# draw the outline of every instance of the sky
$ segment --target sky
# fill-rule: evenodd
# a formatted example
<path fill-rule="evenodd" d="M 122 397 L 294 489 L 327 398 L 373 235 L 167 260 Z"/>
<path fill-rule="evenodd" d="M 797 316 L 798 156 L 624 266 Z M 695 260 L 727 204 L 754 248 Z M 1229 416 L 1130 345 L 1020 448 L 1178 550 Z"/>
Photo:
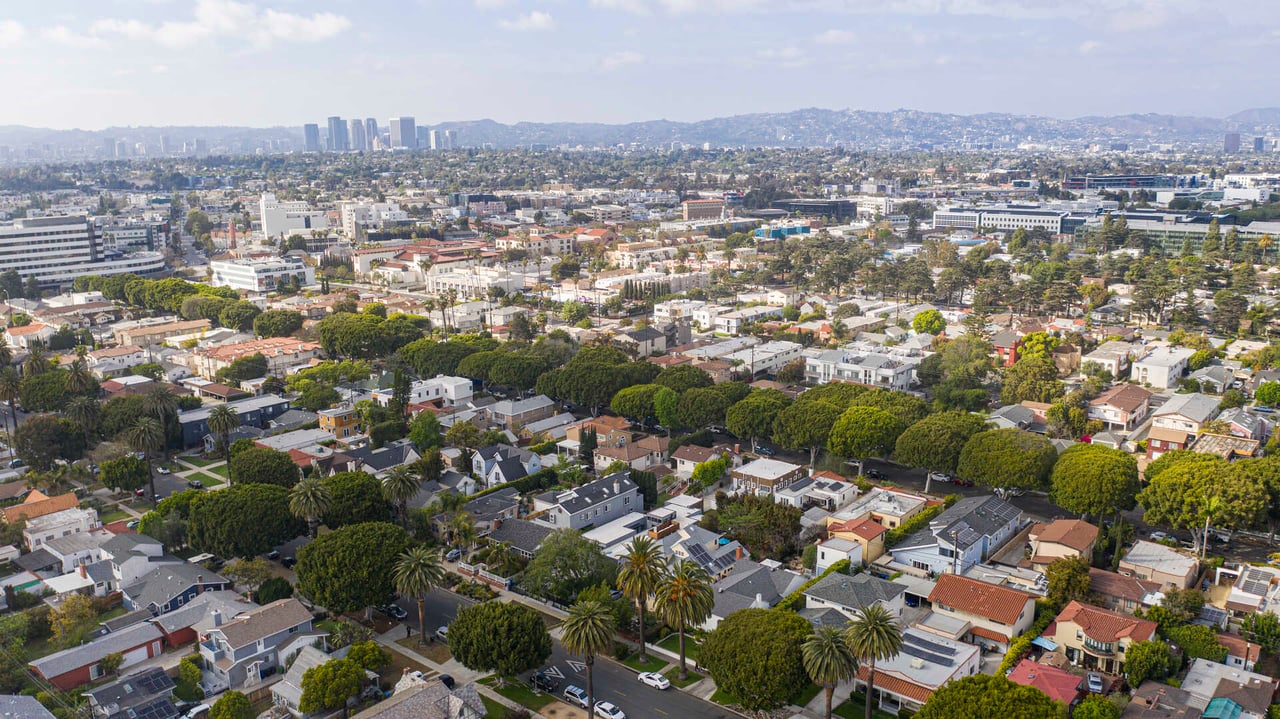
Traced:
<path fill-rule="evenodd" d="M 686 120 L 813 107 L 888 110 L 900 108 L 957 113 L 1005 112 L 1060 117 L 1151 112 L 1222 117 L 1246 108 L 1280 105 L 1274 59 L 1280 51 L 1280 7 L 1275 0 L 46 0 L 42 2 L 0 1 L 0 124 L 92 129 L 114 126 L 203 125 L 296 126 L 338 114 L 345 118 L 414 115 L 421 124 L 488 118 L 502 122 Z"/>

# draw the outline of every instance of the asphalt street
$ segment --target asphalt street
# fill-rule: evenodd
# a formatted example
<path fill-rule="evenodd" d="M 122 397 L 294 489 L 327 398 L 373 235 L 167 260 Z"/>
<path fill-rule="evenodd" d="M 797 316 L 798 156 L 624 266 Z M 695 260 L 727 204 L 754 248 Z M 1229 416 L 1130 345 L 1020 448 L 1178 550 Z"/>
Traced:
<path fill-rule="evenodd" d="M 595 662 L 593 674 L 597 701 L 609 701 L 617 705 L 630 717 L 705 717 L 709 719 L 731 719 L 738 715 L 673 687 L 663 692 L 641 684 L 631 670 L 612 660 L 600 659 Z M 570 683 L 586 689 L 586 680 L 584 666 L 578 657 L 568 654 L 558 641 L 553 643 L 552 655 L 540 669 L 560 679 L 556 699 L 564 699 L 560 694 Z M 448 624 L 462 607 L 472 604 L 471 600 L 438 588 L 427 596 L 424 607 L 428 632 L 433 633 L 439 626 Z M 411 599 L 402 598 L 396 603 L 410 614 L 404 622 L 417 630 L 418 619 L 416 602 Z M 521 681 L 527 682 L 532 672 L 520 677 Z"/>

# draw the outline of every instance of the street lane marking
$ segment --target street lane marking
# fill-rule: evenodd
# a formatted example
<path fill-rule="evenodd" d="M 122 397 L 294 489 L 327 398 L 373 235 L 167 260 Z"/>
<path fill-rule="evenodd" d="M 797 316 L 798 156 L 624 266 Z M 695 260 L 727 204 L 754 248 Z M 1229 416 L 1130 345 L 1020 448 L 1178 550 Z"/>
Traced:
<path fill-rule="evenodd" d="M 585 668 L 585 663 L 583 663 L 571 660 L 566 660 L 567 664 L 576 672 L 581 673 Z"/>
<path fill-rule="evenodd" d="M 561 680 L 565 678 L 563 673 L 555 666 L 553 665 L 542 671 L 546 674 Z"/>

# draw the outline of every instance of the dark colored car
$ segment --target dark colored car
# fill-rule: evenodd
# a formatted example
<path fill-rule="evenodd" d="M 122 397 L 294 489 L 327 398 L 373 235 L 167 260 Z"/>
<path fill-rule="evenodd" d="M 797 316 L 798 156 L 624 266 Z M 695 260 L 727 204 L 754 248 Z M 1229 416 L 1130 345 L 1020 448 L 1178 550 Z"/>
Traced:
<path fill-rule="evenodd" d="M 451 675 L 445 674 L 440 674 L 437 678 L 444 686 L 450 690 L 453 690 L 455 686 L 455 681 Z"/>
<path fill-rule="evenodd" d="M 276 560 L 280 558 L 280 552 L 277 550 L 272 550 L 265 555 L 266 559 L 271 560 Z"/>
<path fill-rule="evenodd" d="M 547 693 L 552 693 L 559 687 L 559 680 L 553 676 L 544 672 L 540 671 L 534 673 L 530 680 L 530 687 L 536 691 Z"/>
<path fill-rule="evenodd" d="M 197 479 L 191 479 L 187 481 L 187 486 L 194 489 L 203 489 L 204 487 L 203 483 Z"/>
<path fill-rule="evenodd" d="M 862 475 L 870 479 L 881 480 L 885 479 L 883 473 L 875 469 L 866 468 L 862 471 Z"/>
<path fill-rule="evenodd" d="M 286 556 L 282 558 L 281 563 L 282 566 L 287 569 L 294 567 L 297 563 L 297 559 L 293 556 Z"/>
<path fill-rule="evenodd" d="M 959 477 L 955 477 L 952 481 L 953 484 L 958 486 L 965 487 L 973 487 L 974 483 L 970 480 L 964 479 Z"/>

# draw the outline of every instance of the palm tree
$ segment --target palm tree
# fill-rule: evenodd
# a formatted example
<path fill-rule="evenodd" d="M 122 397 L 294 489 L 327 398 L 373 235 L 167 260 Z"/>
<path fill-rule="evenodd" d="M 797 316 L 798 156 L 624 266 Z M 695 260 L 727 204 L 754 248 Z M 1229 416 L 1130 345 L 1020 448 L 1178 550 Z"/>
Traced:
<path fill-rule="evenodd" d="M 289 509 L 293 515 L 307 521 L 309 534 L 312 538 L 316 537 L 320 519 L 328 510 L 331 504 L 331 496 L 328 489 L 319 478 L 307 478 L 301 480 L 291 489 L 289 497 Z"/>
<path fill-rule="evenodd" d="M 157 502 L 155 489 L 154 476 L 151 466 L 151 453 L 162 448 L 164 444 L 164 429 L 160 422 L 153 417 L 144 416 L 138 418 L 134 424 L 126 430 L 126 442 L 136 451 L 143 452 L 147 467 L 151 498 L 154 506 Z"/>
<path fill-rule="evenodd" d="M 28 356 L 23 366 L 23 371 L 24 375 L 31 376 L 41 374 L 49 369 L 49 363 L 47 359 L 47 353 L 43 344 L 39 342 L 33 342 L 28 348 Z"/>
<path fill-rule="evenodd" d="M 661 548 L 649 536 L 641 535 L 631 541 L 618 576 L 619 587 L 628 598 L 635 602 L 640 628 L 640 664 L 647 662 L 645 634 L 645 608 L 658 583 L 662 579 L 663 563 Z"/>
<path fill-rule="evenodd" d="M 13 366 L 5 366 L 0 371 L 0 399 L 8 404 L 9 414 L 13 419 L 13 429 L 9 431 L 10 437 L 16 430 L 16 414 L 14 408 L 16 400 L 20 395 L 22 378 L 18 371 Z M 10 429 L 6 421 L 6 430 Z"/>
<path fill-rule="evenodd" d="M 207 423 L 210 430 L 219 436 L 219 444 L 220 450 L 227 461 L 228 482 L 232 483 L 230 459 L 229 454 L 229 434 L 239 427 L 240 419 L 237 412 L 229 406 L 222 404 L 211 409 L 207 418 Z"/>
<path fill-rule="evenodd" d="M 857 617 L 850 622 L 845 632 L 845 639 L 853 655 L 857 660 L 868 664 L 865 701 L 865 719 L 871 719 L 874 693 L 875 664 L 877 660 L 887 660 L 897 655 L 902 647 L 901 629 L 892 615 L 885 607 L 877 603 L 860 608 Z"/>
<path fill-rule="evenodd" d="M 417 495 L 421 487 L 421 479 L 406 465 L 402 465 L 392 468 L 384 477 L 381 483 L 384 497 L 395 505 L 402 525 L 407 527 L 407 502 Z"/>
<path fill-rule="evenodd" d="M 509 542 L 501 541 L 490 543 L 487 550 L 486 557 L 486 562 L 490 569 L 496 569 L 505 576 L 505 571 L 514 560 L 515 556 L 512 546 Z"/>
<path fill-rule="evenodd" d="M 813 682 L 821 686 L 825 691 L 825 719 L 831 719 L 832 711 L 832 698 L 835 685 L 856 675 L 857 671 L 857 661 L 840 630 L 830 626 L 821 626 L 802 644 L 802 658 L 805 669 Z"/>
<path fill-rule="evenodd" d="M 393 569 L 393 579 L 397 592 L 405 596 L 412 596 L 417 603 L 420 636 L 418 640 L 421 644 L 426 635 L 425 614 L 425 596 L 434 588 L 442 584 L 445 577 L 445 571 L 441 563 L 439 551 L 430 549 L 424 546 L 418 546 L 410 549 L 398 559 Z"/>
<path fill-rule="evenodd" d="M 83 357 L 78 357 L 69 364 L 66 380 L 66 391 L 71 394 L 85 394 L 93 390 L 95 382 L 92 373 L 88 370 L 86 362 Z"/>
<path fill-rule="evenodd" d="M 7 341 L 1 333 L 0 336 L 0 367 L 6 367 L 11 364 L 13 359 L 12 350 L 7 343 Z"/>
<path fill-rule="evenodd" d="M 475 534 L 474 519 L 470 513 L 463 511 L 452 514 L 448 521 L 448 526 L 452 539 L 452 544 L 459 549 L 470 546 L 474 542 Z"/>
<path fill-rule="evenodd" d="M 581 656 L 585 663 L 588 711 L 594 716 L 593 664 L 596 655 L 612 651 L 614 646 L 615 622 L 613 612 L 599 601 L 588 600 L 575 603 L 570 609 L 567 618 L 563 621 L 561 642 L 567 651 Z"/>
<path fill-rule="evenodd" d="M 162 428 L 162 448 L 167 462 L 168 456 L 168 436 L 167 429 L 171 418 L 176 417 L 177 411 L 177 399 L 165 385 L 153 387 L 144 397 L 144 411 L 157 419 Z"/>
<path fill-rule="evenodd" d="M 681 681 L 688 677 L 685 648 L 685 633 L 688 628 L 700 625 L 710 617 L 714 603 L 714 593 L 710 576 L 701 566 L 689 559 L 674 563 L 655 589 L 655 609 L 666 624 L 677 629 L 679 636 L 679 647 L 680 667 L 678 676 Z"/>
<path fill-rule="evenodd" d="M 85 435 L 86 447 L 90 444 L 90 433 L 97 426 L 100 414 L 100 407 L 98 402 L 95 398 L 86 396 L 76 396 L 69 401 L 64 411 L 65 416 L 81 428 Z"/>

